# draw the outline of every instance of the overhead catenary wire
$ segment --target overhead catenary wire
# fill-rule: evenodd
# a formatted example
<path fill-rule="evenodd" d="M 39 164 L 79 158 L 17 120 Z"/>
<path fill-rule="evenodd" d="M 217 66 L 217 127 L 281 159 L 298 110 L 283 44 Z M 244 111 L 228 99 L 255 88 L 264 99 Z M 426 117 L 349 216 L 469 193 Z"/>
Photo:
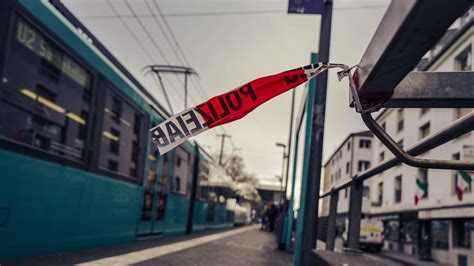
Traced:
<path fill-rule="evenodd" d="M 114 5 L 112 4 L 110 0 L 106 0 L 106 2 L 108 6 L 112 11 L 119 19 L 126 30 L 140 47 L 142 51 L 147 57 L 149 59 L 153 62 L 155 60 L 154 57 L 148 50 L 139 38 L 135 32 L 130 26 L 124 19 L 122 16 L 120 16 L 118 11 Z M 168 82 L 174 91 L 178 91 L 175 88 L 174 89 L 172 85 L 168 80 Z M 168 102 L 169 99 L 165 92 L 165 97 Z M 172 111 L 171 107 L 170 106 L 170 111 Z M 180 97 L 179 93 L 178 95 L 177 93 L 178 97 Z"/>
<path fill-rule="evenodd" d="M 190 67 L 191 65 L 180 45 L 179 42 L 174 34 L 173 30 L 164 16 L 156 0 L 152 0 L 153 3 L 163 21 L 165 26 L 170 34 L 171 38 L 172 38 L 176 47 L 181 55 L 183 59 L 185 64 Z M 208 98 L 198 81 L 197 82 L 199 85 L 197 89 L 199 90 L 197 91 L 202 93 L 201 95 L 204 99 L 202 100 L 207 100 Z M 191 76 L 191 82 L 196 86 L 194 82 L 195 78 L 194 76 Z"/>
<path fill-rule="evenodd" d="M 165 100 L 166 100 L 170 110 L 171 114 L 175 114 L 174 113 L 171 102 L 165 89 L 164 85 L 162 81 L 162 79 L 159 73 L 155 73 L 156 75 L 157 76 L 153 75 L 152 74 L 152 78 L 157 86 L 161 87 L 163 91 L 164 97 L 165 95 Z"/>
<path fill-rule="evenodd" d="M 165 26 L 174 42 L 175 45 L 178 51 L 181 55 L 184 62 L 187 66 L 191 66 L 191 65 L 184 52 L 170 25 L 164 16 L 163 13 L 156 0 L 151 0 L 163 21 Z M 209 99 L 209 98 L 202 87 L 199 81 L 193 76 L 191 76 L 191 81 L 203 98 L 203 101 L 205 101 Z M 224 127 L 220 127 L 223 134 L 228 134 Z M 169 40 L 170 39 L 166 38 L 175 53 L 176 55 L 176 52 Z M 236 148 L 234 144 L 231 139 L 231 144 L 233 148 Z M 159 23 L 157 20 L 155 22 Z M 177 58 L 179 58 L 178 55 Z"/>
<path fill-rule="evenodd" d="M 158 52 L 166 63 L 166 64 L 171 65 L 170 61 L 168 59 L 158 44 L 140 18 L 129 3 L 128 0 L 123 0 L 126 5 L 128 9 L 132 14 L 132 16 L 139 24 L 139 25 L 153 45 Z M 178 82 L 183 86 L 185 85 L 176 73 L 175 76 Z M 197 101 L 190 95 L 191 100 L 197 105 Z M 170 81 L 164 77 L 170 84 Z"/>
<path fill-rule="evenodd" d="M 159 16 L 163 18 L 194 17 L 224 16 L 238 16 L 255 15 L 276 14 L 280 14 L 284 15 L 287 13 L 287 9 L 271 9 L 269 10 L 254 10 L 232 11 L 217 11 L 195 12 L 169 13 L 155 14 L 154 13 L 148 14 L 140 14 L 139 16 L 143 18 L 151 17 L 155 16 Z M 364 6 L 345 6 L 335 7 L 334 10 L 343 11 L 350 10 L 375 9 L 386 8 L 388 5 L 366 5 Z M 86 15 L 84 16 L 79 16 L 80 18 L 97 19 L 101 19 L 116 18 L 112 15 Z M 121 16 L 124 17 L 132 17 L 130 16 Z"/>
<path fill-rule="evenodd" d="M 184 65 L 183 62 L 177 52 L 174 48 L 172 44 L 170 39 L 166 33 L 165 30 L 161 24 L 158 20 L 157 16 L 152 16 L 153 19 L 157 25 L 159 29 L 162 33 L 166 41 L 167 41 L 171 48 L 177 60 L 181 62 L 180 63 Z M 145 3 L 148 9 L 151 13 L 152 8 L 148 1 L 146 0 L 144 0 Z M 154 0 L 153 3 L 155 3 Z M 189 64 L 188 65 L 189 67 Z"/>

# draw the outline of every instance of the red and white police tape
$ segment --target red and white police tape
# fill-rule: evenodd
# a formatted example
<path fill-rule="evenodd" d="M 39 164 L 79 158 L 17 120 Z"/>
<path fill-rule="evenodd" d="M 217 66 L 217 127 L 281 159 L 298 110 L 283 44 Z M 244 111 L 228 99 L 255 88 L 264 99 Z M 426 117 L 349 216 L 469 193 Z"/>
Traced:
<path fill-rule="evenodd" d="M 157 145 L 160 154 L 164 154 L 185 141 L 187 139 L 197 135 L 211 128 L 237 120 L 243 117 L 268 100 L 302 84 L 326 70 L 333 68 L 339 68 L 343 70 L 339 74 L 339 79 L 347 75 L 347 71 L 351 71 L 347 65 L 317 62 L 317 64 L 313 64 L 287 71 L 274 75 L 259 78 L 223 94 L 214 97 L 205 102 L 174 115 L 169 118 L 157 126 L 151 129 L 153 142 Z"/>

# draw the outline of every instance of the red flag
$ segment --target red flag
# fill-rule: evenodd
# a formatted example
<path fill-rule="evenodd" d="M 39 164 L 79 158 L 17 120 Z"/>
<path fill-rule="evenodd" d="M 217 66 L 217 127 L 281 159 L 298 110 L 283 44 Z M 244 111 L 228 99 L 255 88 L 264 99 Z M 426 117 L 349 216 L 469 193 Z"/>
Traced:
<path fill-rule="evenodd" d="M 203 103 L 172 116 L 159 125 L 151 129 L 152 133 L 152 137 L 159 150 L 160 154 L 163 154 L 185 141 L 186 139 L 196 135 L 210 128 L 228 123 L 239 119 L 243 117 L 265 102 L 305 82 L 309 79 L 330 68 L 340 68 L 344 70 L 349 68 L 343 64 L 318 63 L 287 71 L 274 75 L 259 78 L 223 94 L 214 97 Z"/>

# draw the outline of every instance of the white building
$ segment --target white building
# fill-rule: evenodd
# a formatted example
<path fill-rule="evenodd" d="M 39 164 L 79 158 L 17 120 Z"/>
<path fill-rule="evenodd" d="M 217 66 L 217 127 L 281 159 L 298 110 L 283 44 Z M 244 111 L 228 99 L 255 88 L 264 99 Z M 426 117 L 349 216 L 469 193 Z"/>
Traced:
<path fill-rule="evenodd" d="M 352 133 L 345 139 L 327 161 L 324 165 L 324 177 L 323 186 L 325 191 L 346 181 L 354 176 L 359 172 L 363 171 L 371 167 L 373 154 L 372 150 L 373 142 L 373 134 L 369 131 L 364 131 L 362 132 Z M 339 191 L 338 204 L 338 225 L 341 226 L 344 224 L 344 219 L 347 215 L 349 208 L 349 189 Z M 371 180 L 369 178 L 364 184 L 364 194 L 362 211 L 366 213 L 369 211 L 370 201 L 368 197 L 370 184 Z M 322 204 L 321 216 L 327 216 L 329 211 L 329 197 L 324 197 Z"/>
<path fill-rule="evenodd" d="M 430 169 L 420 169 L 400 164 L 372 178 L 370 194 L 372 205 L 370 212 L 374 217 L 378 217 L 384 221 L 385 231 L 385 248 L 423 256 L 427 255 L 440 262 L 458 265 L 474 265 L 474 195 L 471 184 L 464 190 L 462 202 L 456 195 L 456 183 L 459 176 L 458 171 Z M 425 137 L 446 127 L 454 121 L 474 110 L 468 108 L 446 109 L 386 109 L 375 119 L 403 147 L 410 147 Z M 472 71 L 473 60 L 472 53 L 474 41 L 474 7 L 469 12 L 458 20 L 434 49 L 427 54 L 425 59 L 421 61 L 417 69 L 423 71 Z M 422 158 L 467 160 L 474 161 L 474 131 L 424 154 Z M 373 150 L 373 158 L 374 166 L 394 157 L 378 139 L 374 139 Z M 415 197 L 418 187 L 423 189 L 419 190 L 420 200 L 415 205 Z"/>

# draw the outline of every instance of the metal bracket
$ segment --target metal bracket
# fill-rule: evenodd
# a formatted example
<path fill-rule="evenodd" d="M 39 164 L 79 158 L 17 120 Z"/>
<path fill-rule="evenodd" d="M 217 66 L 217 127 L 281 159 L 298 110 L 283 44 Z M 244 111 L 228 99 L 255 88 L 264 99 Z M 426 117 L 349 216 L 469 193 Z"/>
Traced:
<path fill-rule="evenodd" d="M 474 162 L 461 161 L 457 160 L 446 160 L 424 159 L 418 158 L 404 151 L 390 136 L 372 117 L 370 113 L 362 113 L 361 115 L 364 122 L 367 126 L 388 149 L 399 159 L 406 164 L 416 167 L 423 168 L 448 169 L 459 170 L 474 170 Z M 472 120 L 474 118 L 474 114 L 470 114 L 466 119 Z M 474 129 L 474 124 L 467 125 Z"/>

